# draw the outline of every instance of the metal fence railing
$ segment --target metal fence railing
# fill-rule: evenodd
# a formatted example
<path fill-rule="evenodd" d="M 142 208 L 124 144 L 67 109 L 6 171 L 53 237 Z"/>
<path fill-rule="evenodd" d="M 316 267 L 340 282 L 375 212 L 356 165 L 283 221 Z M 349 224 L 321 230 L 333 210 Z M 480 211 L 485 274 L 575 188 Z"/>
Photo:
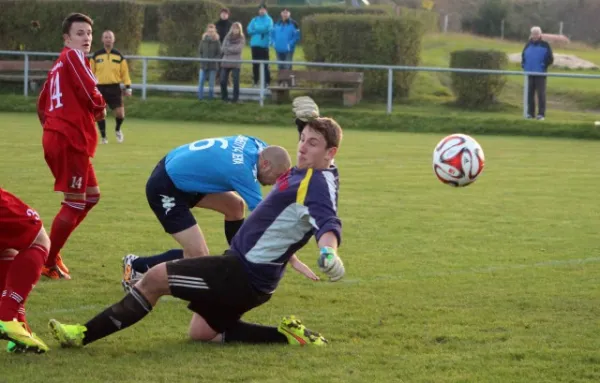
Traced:
<path fill-rule="evenodd" d="M 600 75 L 586 74 L 529 72 L 504 70 L 469 69 L 413 66 L 401 66 L 360 64 L 307 62 L 294 61 L 293 65 L 298 66 L 353 69 L 366 70 L 378 70 L 387 71 L 387 114 L 393 113 L 393 76 L 395 71 L 407 71 L 449 73 L 487 74 L 494 75 L 520 76 L 524 79 L 523 102 L 523 116 L 527 117 L 528 80 L 528 76 L 533 75 L 537 76 L 556 77 L 579 79 L 589 79 L 600 80 Z M 157 90 L 179 92 L 197 91 L 197 86 L 174 85 L 168 84 L 148 84 L 148 61 L 154 60 L 158 61 L 203 62 L 218 62 L 223 61 L 218 59 L 205 59 L 185 57 L 151 56 L 125 55 L 127 60 L 138 60 L 142 62 L 142 81 L 138 84 L 132 84 L 132 88 L 141 90 L 141 99 L 146 100 L 148 90 Z M 14 51 L 0 50 L 0 62 L 3 56 L 23 56 L 23 94 L 28 97 L 29 87 L 29 79 L 30 57 L 58 57 L 60 53 L 42 52 Z M 260 64 L 260 81 L 258 91 L 258 101 L 261 107 L 269 91 L 265 86 L 264 69 L 266 64 L 285 64 L 290 62 L 255 60 L 228 60 L 228 62 L 247 64 Z M 600 88 L 600 81 L 598 87 Z"/>

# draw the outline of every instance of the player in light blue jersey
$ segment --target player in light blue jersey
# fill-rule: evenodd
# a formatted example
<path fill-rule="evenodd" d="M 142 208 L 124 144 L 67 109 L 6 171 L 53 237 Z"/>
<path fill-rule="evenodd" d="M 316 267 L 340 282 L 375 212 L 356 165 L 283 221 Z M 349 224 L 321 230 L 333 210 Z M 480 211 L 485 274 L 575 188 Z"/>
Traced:
<path fill-rule="evenodd" d="M 149 257 L 140 257 L 131 253 L 123 258 L 123 275 L 122 284 L 125 291 L 150 268 L 156 264 L 171 260 L 209 255 L 209 250 L 201 230 L 191 212 L 191 208 L 198 207 L 217 211 L 223 214 L 225 235 L 229 243 L 244 221 L 244 200 L 251 212 L 262 199 L 261 185 L 273 185 L 279 177 L 291 167 L 290 156 L 284 148 L 277 146 L 269 146 L 263 141 L 252 136 L 238 135 L 226 137 L 204 139 L 180 146 L 169 152 L 157 165 L 149 178 L 146 187 L 146 194 L 149 205 L 165 230 L 181 245 L 182 249 L 173 249 L 161 254 Z"/>
<path fill-rule="evenodd" d="M 189 302 L 188 308 L 194 312 L 188 335 L 194 340 L 227 343 L 233 342 L 250 343 L 287 343 L 297 345 L 325 345 L 328 341 L 318 333 L 309 330 L 295 317 L 285 317 L 277 327 L 248 323 L 241 319 L 245 313 L 269 301 L 282 278 L 287 264 L 294 258 L 294 253 L 304 246 L 314 237 L 319 248 L 317 262 L 320 269 L 332 281 L 339 281 L 345 274 L 344 264 L 336 252 L 342 237 L 342 225 L 337 213 L 338 205 L 339 176 L 337 169 L 332 163 L 342 139 L 342 130 L 334 120 L 327 118 L 314 118 L 303 128 L 298 146 L 297 165 L 280 177 L 270 193 L 249 217 L 233 239 L 230 249 L 220 256 L 207 256 L 162 263 L 151 268 L 122 300 L 97 315 L 84 325 L 66 325 L 52 319 L 49 324 L 53 334 L 63 347 L 82 347 L 131 326 L 147 316 L 162 296 L 171 295 Z M 165 325 L 165 331 L 172 331 L 173 325 Z"/>

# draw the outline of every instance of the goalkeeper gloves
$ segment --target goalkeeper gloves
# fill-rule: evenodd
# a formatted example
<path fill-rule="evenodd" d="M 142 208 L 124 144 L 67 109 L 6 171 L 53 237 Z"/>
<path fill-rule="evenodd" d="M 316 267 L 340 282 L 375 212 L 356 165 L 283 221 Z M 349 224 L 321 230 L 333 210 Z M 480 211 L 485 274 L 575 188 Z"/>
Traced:
<path fill-rule="evenodd" d="M 313 99 L 307 96 L 303 96 L 297 97 L 293 100 L 293 111 L 297 119 L 307 122 L 311 121 L 319 117 L 319 110 L 318 106 Z"/>
<path fill-rule="evenodd" d="M 320 255 L 318 261 L 318 265 L 321 271 L 329 277 L 330 281 L 334 282 L 339 280 L 343 277 L 345 273 L 345 269 L 342 261 L 340 257 L 336 255 L 336 250 L 330 247 L 324 247 L 320 249 Z"/>

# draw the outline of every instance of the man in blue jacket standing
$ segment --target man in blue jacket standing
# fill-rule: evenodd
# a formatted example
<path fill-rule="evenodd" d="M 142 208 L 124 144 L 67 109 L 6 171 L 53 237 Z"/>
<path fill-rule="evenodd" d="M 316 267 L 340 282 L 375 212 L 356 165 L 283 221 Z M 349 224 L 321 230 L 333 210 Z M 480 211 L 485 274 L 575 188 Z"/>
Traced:
<path fill-rule="evenodd" d="M 291 63 L 289 64 L 279 64 L 278 69 L 292 69 L 291 61 L 293 61 L 293 57 L 296 45 L 300 39 L 300 30 L 297 22 L 290 17 L 290 13 L 288 9 L 284 8 L 281 13 L 281 19 L 274 26 L 272 34 L 272 39 L 278 61 L 286 61 Z"/>
<path fill-rule="evenodd" d="M 527 72 L 547 72 L 548 67 L 553 63 L 554 59 L 552 50 L 550 46 L 547 42 L 542 40 L 542 32 L 540 27 L 535 26 L 531 30 L 531 36 L 522 53 L 522 68 Z M 546 90 L 547 76 L 540 76 L 532 75 L 528 77 L 528 113 L 527 118 L 533 118 L 535 115 L 535 94 L 537 93 L 539 107 L 537 117 L 538 120 L 544 120 L 546 108 Z"/>
<path fill-rule="evenodd" d="M 248 35 L 250 35 L 250 44 L 253 60 L 270 60 L 269 53 L 269 48 L 271 44 L 271 35 L 273 27 L 273 19 L 268 15 L 266 3 L 259 6 L 259 15 L 252 19 L 247 28 Z M 260 79 L 260 64 L 253 64 L 253 83 L 256 88 L 258 86 Z M 265 83 L 268 87 L 270 83 L 270 72 L 268 64 L 265 64 Z"/>

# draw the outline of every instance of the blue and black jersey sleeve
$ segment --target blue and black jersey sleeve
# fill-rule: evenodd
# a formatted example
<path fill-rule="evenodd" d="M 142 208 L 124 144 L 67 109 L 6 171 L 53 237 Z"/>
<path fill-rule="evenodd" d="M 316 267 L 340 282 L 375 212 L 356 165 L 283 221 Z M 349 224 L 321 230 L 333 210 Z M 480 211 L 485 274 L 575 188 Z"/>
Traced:
<path fill-rule="evenodd" d="M 307 172 L 307 175 L 310 180 L 306 186 L 306 194 L 303 200 L 303 204 L 307 207 L 312 220 L 314 230 L 314 234 L 317 241 L 326 233 L 331 232 L 335 234 L 338 240 L 338 247 L 341 243 L 342 224 L 337 214 L 338 188 L 338 182 L 336 174 L 330 171 L 313 171 L 309 169 L 310 176 Z M 299 190 L 299 196 L 302 196 L 302 190 Z"/>

